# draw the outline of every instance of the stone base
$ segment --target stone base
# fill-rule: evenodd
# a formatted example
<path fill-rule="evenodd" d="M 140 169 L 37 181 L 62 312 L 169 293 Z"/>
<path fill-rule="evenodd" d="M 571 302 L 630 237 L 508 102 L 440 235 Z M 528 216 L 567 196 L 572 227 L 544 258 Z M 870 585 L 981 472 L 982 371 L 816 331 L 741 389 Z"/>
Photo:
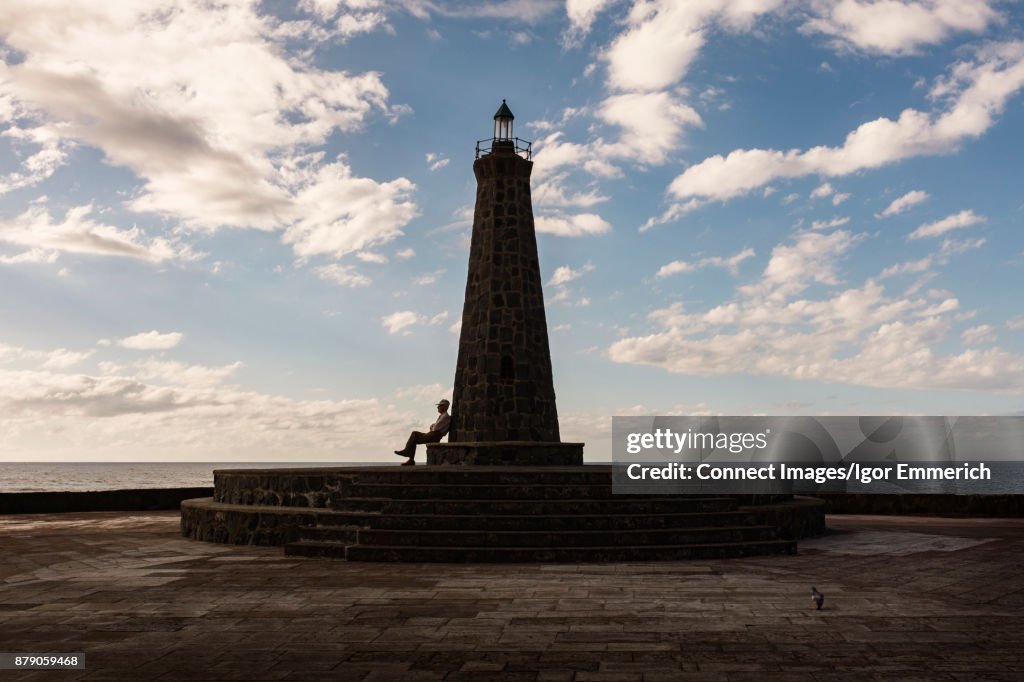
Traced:
<path fill-rule="evenodd" d="M 538 442 L 520 441 L 504 441 L 500 442 L 463 442 L 427 444 L 427 465 L 517 466 L 580 466 L 583 462 L 583 443 Z"/>
<path fill-rule="evenodd" d="M 465 562 L 569 562 L 703 559 L 793 553 L 799 538 L 824 532 L 824 502 L 788 496 L 616 495 L 610 465 L 552 466 L 549 458 L 543 465 L 484 466 L 458 465 L 226 470 L 215 471 L 215 497 L 181 502 L 181 533 L 186 537 L 219 543 L 284 546 L 287 555 L 329 557 L 352 561 Z M 441 449 L 443 455 L 482 446 L 486 455 L 502 444 L 511 454 L 550 454 L 551 449 L 580 454 L 581 444 L 455 443 Z"/>

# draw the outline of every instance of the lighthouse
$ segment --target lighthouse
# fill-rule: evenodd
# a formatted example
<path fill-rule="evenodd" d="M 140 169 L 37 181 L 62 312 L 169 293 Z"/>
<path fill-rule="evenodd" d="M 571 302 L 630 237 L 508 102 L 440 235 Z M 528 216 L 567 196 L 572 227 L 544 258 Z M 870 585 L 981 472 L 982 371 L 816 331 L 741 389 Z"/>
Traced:
<path fill-rule="evenodd" d="M 561 443 L 531 197 L 532 144 L 514 136 L 514 115 L 504 100 L 494 116 L 493 137 L 478 142 L 473 167 L 477 187 L 468 270 L 453 393 L 452 424 L 448 442 L 428 445 L 428 464 L 477 464 L 582 465 L 583 443 Z"/>

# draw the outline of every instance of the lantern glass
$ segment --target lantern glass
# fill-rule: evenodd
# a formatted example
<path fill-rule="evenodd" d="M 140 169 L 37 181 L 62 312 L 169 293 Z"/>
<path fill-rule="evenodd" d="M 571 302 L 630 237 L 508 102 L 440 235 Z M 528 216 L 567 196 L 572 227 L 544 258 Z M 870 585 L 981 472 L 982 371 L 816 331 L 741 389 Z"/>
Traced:
<path fill-rule="evenodd" d="M 494 116 L 494 141 L 508 142 L 512 140 L 514 115 L 507 105 L 506 101 L 502 99 L 502 104 Z"/>
<path fill-rule="evenodd" d="M 495 120 L 495 138 L 499 140 L 510 140 L 512 136 L 512 120 L 504 117 L 500 117 Z"/>

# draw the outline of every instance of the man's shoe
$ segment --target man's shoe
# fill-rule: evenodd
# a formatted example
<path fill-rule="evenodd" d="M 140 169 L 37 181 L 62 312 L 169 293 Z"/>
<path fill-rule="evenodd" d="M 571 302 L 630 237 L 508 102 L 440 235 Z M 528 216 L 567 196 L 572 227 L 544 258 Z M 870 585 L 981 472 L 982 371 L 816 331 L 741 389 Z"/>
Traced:
<path fill-rule="evenodd" d="M 409 459 L 409 460 L 401 464 L 401 466 L 410 466 L 415 465 L 415 461 L 413 459 Z"/>
<path fill-rule="evenodd" d="M 397 450 L 393 452 L 395 454 L 399 456 L 406 457 L 410 456 L 404 451 L 402 450 Z"/>

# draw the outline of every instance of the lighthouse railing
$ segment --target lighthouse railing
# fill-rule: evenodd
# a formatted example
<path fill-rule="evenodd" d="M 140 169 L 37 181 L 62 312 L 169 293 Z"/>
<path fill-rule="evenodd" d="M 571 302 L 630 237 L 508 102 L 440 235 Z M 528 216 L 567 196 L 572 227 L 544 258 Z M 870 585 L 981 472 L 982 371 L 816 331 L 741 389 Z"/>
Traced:
<path fill-rule="evenodd" d="M 532 141 L 525 140 L 518 137 L 506 140 L 499 140 L 495 138 L 487 138 L 476 142 L 475 157 L 478 159 L 493 152 L 494 148 L 497 144 L 504 144 L 511 143 L 514 149 L 515 153 L 521 156 L 527 160 L 531 160 L 532 156 Z"/>

